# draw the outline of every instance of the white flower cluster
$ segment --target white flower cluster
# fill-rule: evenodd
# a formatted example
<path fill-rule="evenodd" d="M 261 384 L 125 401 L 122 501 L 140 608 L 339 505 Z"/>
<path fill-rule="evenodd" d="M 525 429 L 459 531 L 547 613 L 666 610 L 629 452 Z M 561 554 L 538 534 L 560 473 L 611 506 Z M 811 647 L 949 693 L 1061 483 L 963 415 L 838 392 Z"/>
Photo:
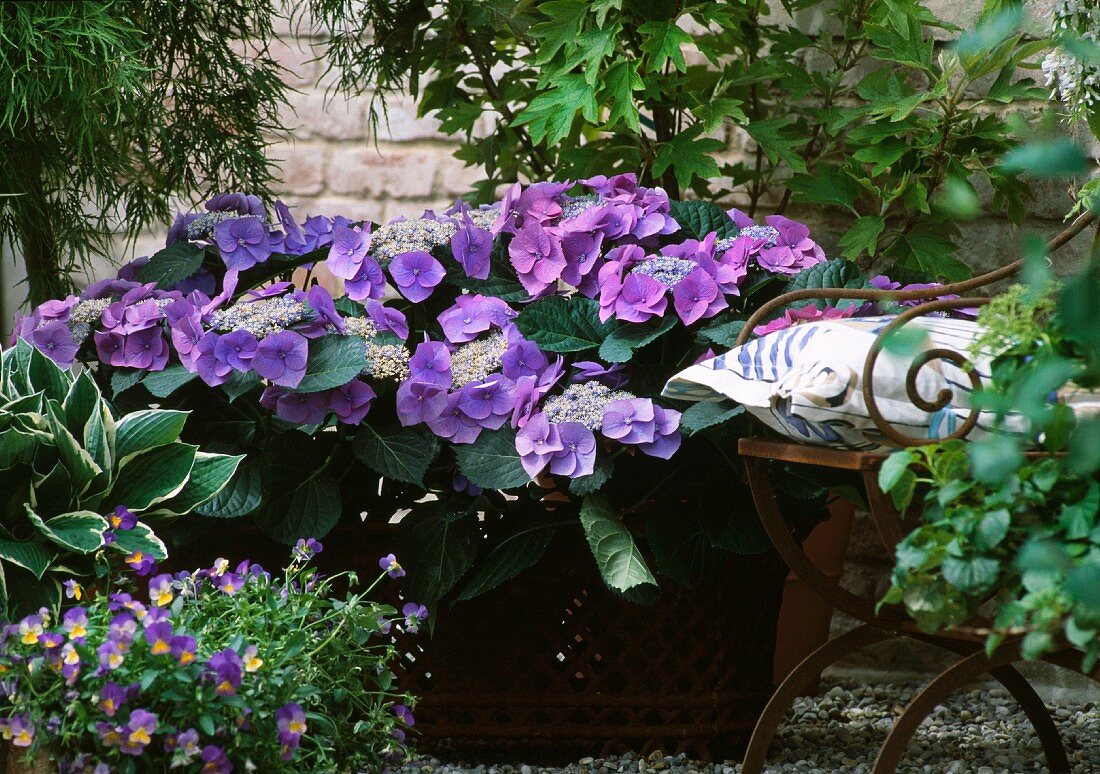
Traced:
<path fill-rule="evenodd" d="M 1075 121 L 1081 119 L 1090 111 L 1100 109 L 1100 67 L 1094 62 L 1083 60 L 1063 46 L 1059 46 L 1048 54 L 1041 64 L 1047 86 L 1052 89 L 1052 97 L 1061 100 L 1068 110 L 1068 117 Z M 1090 44 L 1100 49 L 1100 0 L 1060 0 L 1055 7 L 1052 29 L 1055 38 L 1075 38 L 1086 46 Z"/>

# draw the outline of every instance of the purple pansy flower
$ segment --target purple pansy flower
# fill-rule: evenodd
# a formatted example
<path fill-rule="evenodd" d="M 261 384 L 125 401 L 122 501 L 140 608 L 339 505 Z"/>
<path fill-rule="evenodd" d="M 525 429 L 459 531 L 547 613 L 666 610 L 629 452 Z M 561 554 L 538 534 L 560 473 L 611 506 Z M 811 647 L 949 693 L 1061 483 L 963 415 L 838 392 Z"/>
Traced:
<path fill-rule="evenodd" d="M 126 701 L 126 693 L 123 688 L 113 681 L 107 681 L 99 691 L 99 698 L 96 706 L 108 717 L 114 717 Z"/>
<path fill-rule="evenodd" d="M 299 538 L 292 551 L 292 558 L 296 561 L 306 562 L 323 551 L 323 544 L 315 539 L 311 538 L 305 539 Z"/>
<path fill-rule="evenodd" d="M 236 651 L 231 648 L 225 648 L 212 656 L 208 661 L 207 665 L 214 674 L 215 684 L 215 692 L 220 695 L 233 695 L 241 684 L 243 663 Z"/>
<path fill-rule="evenodd" d="M 429 253 L 422 251 L 414 251 L 397 255 L 389 264 L 389 272 L 399 290 L 406 298 L 415 303 L 425 300 L 431 295 L 434 289 L 445 277 L 446 272 L 442 264 Z"/>
<path fill-rule="evenodd" d="M 180 665 L 186 665 L 194 662 L 196 658 L 197 642 L 193 637 L 185 635 L 175 635 L 170 642 L 170 652 Z"/>
<path fill-rule="evenodd" d="M 205 762 L 201 770 L 202 774 L 232 774 L 233 770 L 233 766 L 224 750 L 216 745 L 206 745 L 202 749 L 200 758 Z"/>
<path fill-rule="evenodd" d="M 399 564 L 394 554 L 391 553 L 379 559 L 379 567 L 387 573 L 390 578 L 397 579 L 406 576 L 404 568 Z"/>
<path fill-rule="evenodd" d="M 150 653 L 154 655 L 160 655 L 169 654 L 171 650 L 171 640 L 173 636 L 173 632 L 171 624 L 167 621 L 161 621 L 151 624 L 145 628 L 145 639 L 149 646 Z"/>
<path fill-rule="evenodd" d="M 293 750 L 299 746 L 301 736 L 307 731 L 306 714 L 299 704 L 291 702 L 278 709 L 275 714 L 279 742 L 283 747 L 283 760 L 289 760 Z"/>
<path fill-rule="evenodd" d="M 296 332 L 284 330 L 265 337 L 259 344 L 252 360 L 252 366 L 257 374 L 275 384 L 292 388 L 298 385 L 305 374 L 308 352 L 308 343 L 306 338 Z"/>
<path fill-rule="evenodd" d="M 120 751 L 125 754 L 139 756 L 147 745 L 149 745 L 157 726 L 157 719 L 156 715 L 143 709 L 136 709 L 131 712 L 129 720 L 122 730 L 122 742 L 120 746 Z"/>

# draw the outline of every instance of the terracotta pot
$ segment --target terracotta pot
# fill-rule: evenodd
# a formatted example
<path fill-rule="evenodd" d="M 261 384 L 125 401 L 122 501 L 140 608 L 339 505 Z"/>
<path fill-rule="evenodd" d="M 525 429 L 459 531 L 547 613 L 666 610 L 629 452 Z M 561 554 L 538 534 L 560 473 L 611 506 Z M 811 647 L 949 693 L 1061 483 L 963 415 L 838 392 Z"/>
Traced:
<path fill-rule="evenodd" d="M 833 609 L 829 603 L 816 595 L 804 581 L 792 572 L 786 578 L 778 622 L 774 674 L 775 683 L 781 682 L 792 669 L 814 650 L 828 640 Z M 838 583 L 842 575 L 853 521 L 855 508 L 851 501 L 838 497 L 829 504 L 830 518 L 817 525 L 802 545 L 810 560 L 830 579 Z"/>

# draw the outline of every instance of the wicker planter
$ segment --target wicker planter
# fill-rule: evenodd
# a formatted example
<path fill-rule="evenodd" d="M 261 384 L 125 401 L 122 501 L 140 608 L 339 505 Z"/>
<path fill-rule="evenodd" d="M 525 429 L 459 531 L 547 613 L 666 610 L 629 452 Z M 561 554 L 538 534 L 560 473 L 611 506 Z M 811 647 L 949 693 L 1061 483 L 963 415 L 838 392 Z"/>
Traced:
<path fill-rule="evenodd" d="M 555 762 L 625 751 L 686 752 L 698 758 L 720 759 L 738 754 L 771 692 L 776 623 L 787 568 L 773 553 L 734 557 L 720 579 L 700 591 L 667 591 L 652 605 L 632 604 L 606 588 L 579 531 L 562 531 L 540 563 L 494 591 L 467 602 L 436 606 L 434 631 L 401 644 L 406 654 L 397 668 L 402 688 L 421 697 L 416 709 L 418 749 L 467 758 Z M 328 570 L 355 569 L 365 578 L 377 572 L 377 557 L 393 548 L 387 527 L 348 524 L 326 537 L 320 565 Z M 216 547 L 224 556 L 272 561 L 286 553 L 255 538 Z"/>

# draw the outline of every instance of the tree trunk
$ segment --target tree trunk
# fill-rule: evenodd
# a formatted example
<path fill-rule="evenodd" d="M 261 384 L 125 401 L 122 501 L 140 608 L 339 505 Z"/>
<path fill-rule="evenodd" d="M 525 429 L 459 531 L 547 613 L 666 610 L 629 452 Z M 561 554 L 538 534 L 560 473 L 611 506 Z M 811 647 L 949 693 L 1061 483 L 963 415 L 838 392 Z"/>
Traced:
<path fill-rule="evenodd" d="M 61 266 L 56 239 L 50 217 L 50 208 L 42 175 L 43 171 L 41 159 L 31 148 L 18 149 L 14 155 L 20 168 L 20 178 L 24 184 L 24 192 L 13 199 L 19 230 L 19 243 L 16 249 L 22 253 L 27 277 L 27 297 L 30 305 L 35 306 L 47 300 L 63 297 L 71 288 L 71 284 Z"/>

